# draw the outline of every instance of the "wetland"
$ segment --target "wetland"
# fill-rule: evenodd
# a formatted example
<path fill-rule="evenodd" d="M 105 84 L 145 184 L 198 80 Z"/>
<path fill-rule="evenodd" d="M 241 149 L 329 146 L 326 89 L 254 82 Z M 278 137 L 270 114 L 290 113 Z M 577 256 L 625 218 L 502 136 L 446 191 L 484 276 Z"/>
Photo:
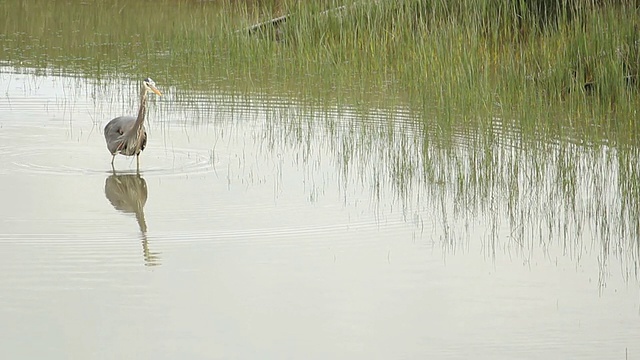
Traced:
<path fill-rule="evenodd" d="M 640 11 L 634 2 L 604 1 L 579 7 L 576 2 L 442 1 L 413 0 L 348 2 L 224 1 L 61 1 L 0 1 L 0 323 L 0 358 L 100 359 L 341 358 L 538 359 L 542 358 L 631 359 L 640 356 L 640 130 L 639 122 Z M 137 113 L 141 79 L 152 77 L 163 96 L 149 98 L 146 126 L 148 141 L 137 172 L 135 157 L 117 156 L 113 170 L 102 130 L 109 119 Z M 286 21 L 248 32 L 253 25 L 287 15 Z"/>

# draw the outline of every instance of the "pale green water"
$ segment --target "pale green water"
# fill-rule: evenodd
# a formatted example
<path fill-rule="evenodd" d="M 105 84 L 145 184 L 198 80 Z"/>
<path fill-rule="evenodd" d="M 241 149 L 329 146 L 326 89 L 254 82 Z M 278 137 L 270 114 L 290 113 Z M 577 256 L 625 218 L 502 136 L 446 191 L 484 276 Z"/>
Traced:
<path fill-rule="evenodd" d="M 309 68 L 309 77 L 282 66 L 260 69 L 244 63 L 229 69 L 207 66 L 207 56 L 231 56 L 199 48 L 221 17 L 200 7 L 159 3 L 157 12 L 136 23 L 129 20 L 149 6 L 132 1 L 119 18 L 118 1 L 72 6 L 61 16 L 54 1 L 50 12 L 32 5 L 38 1 L 0 6 L 6 10 L 5 34 L 0 37 L 0 113 L 0 324 L 0 359 L 112 359 L 116 358 L 191 359 L 328 359 L 539 359 L 543 358 L 632 359 L 640 357 L 639 153 L 632 134 L 616 134 L 617 118 L 604 128 L 591 118 L 549 113 L 549 119 L 459 116 L 460 103 L 444 109 L 414 108 L 411 100 L 378 80 L 340 74 L 338 80 Z M 147 128 L 150 140 L 141 157 L 141 175 L 135 175 L 135 159 L 118 156 L 114 175 L 101 129 L 113 117 L 137 112 L 139 79 L 150 75 L 166 96 L 150 100 Z M 180 32 L 188 21 L 208 23 L 195 40 Z M 107 10 L 110 21 L 89 16 Z"/>

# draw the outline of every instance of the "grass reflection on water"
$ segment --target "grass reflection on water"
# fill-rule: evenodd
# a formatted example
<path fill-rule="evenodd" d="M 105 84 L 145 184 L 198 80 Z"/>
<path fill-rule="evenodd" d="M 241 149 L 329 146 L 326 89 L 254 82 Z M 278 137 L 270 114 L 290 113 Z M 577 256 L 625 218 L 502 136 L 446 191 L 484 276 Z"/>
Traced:
<path fill-rule="evenodd" d="M 445 247 L 464 248 L 466 240 L 483 241 L 486 255 L 492 257 L 501 252 L 520 254 L 525 259 L 539 251 L 549 257 L 548 249 L 555 248 L 577 261 L 588 254 L 600 258 L 601 281 L 606 281 L 608 259 L 613 255 L 624 264 L 623 275 L 627 280 L 638 281 L 639 255 L 638 237 L 640 233 L 638 196 L 638 153 L 636 147 L 581 143 L 578 139 L 529 139 L 518 129 L 503 129 L 496 118 L 496 128 L 471 130 L 461 127 L 450 132 L 439 131 L 437 118 L 431 122 L 415 121 L 406 111 L 391 109 L 365 114 L 344 108 L 328 112 L 326 108 L 308 108 L 296 111 L 291 105 L 273 108 L 264 139 L 264 148 L 276 154 L 282 146 L 296 149 L 302 166 L 311 166 L 321 158 L 329 156 L 342 180 L 343 187 L 365 187 L 370 193 L 372 199 L 389 198 L 405 212 L 405 218 L 419 226 L 424 221 L 423 216 L 436 216 L 442 235 L 440 241 Z"/>

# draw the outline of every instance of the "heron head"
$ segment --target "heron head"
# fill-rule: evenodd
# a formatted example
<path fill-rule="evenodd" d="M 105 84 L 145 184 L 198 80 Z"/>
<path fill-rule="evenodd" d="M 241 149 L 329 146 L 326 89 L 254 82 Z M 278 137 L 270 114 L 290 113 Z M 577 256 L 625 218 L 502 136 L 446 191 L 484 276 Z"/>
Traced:
<path fill-rule="evenodd" d="M 162 93 L 156 88 L 155 83 L 151 78 L 147 78 L 143 80 L 143 85 L 145 88 L 145 89 L 153 92 L 159 96 L 162 96 Z"/>

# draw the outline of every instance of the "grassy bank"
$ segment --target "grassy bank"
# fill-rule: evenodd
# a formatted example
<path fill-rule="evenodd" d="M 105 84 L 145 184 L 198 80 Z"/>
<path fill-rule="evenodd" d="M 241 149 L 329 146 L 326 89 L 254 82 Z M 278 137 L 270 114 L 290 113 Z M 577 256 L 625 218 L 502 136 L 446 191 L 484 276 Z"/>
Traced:
<path fill-rule="evenodd" d="M 488 114 L 513 118 L 550 121 L 546 126 L 553 127 L 558 122 L 583 122 L 584 127 L 599 119 L 598 127 L 626 127 L 619 122 L 630 121 L 638 108 L 638 69 L 640 65 L 640 14 L 635 4 L 603 1 L 589 6 L 582 3 L 543 7 L 544 1 L 531 2 L 537 6 L 527 9 L 525 2 L 469 0 L 456 2 L 403 0 L 394 2 L 382 1 L 359 4 L 322 16 L 294 16 L 284 29 L 284 49 L 272 53 L 291 56 L 285 60 L 301 72 L 309 68 L 324 68 L 326 72 L 332 71 L 339 77 L 354 77 L 372 80 L 367 85 L 377 89 L 391 87 L 406 94 L 416 103 L 435 110 L 446 117 L 451 113 Z M 296 14 L 310 14 L 307 9 L 295 9 Z"/>
<path fill-rule="evenodd" d="M 0 13 L 4 18 L 1 59 L 15 64 L 65 69 L 93 76 L 117 76 L 136 77 L 140 74 L 156 74 L 168 83 L 197 89 L 222 88 L 277 91 L 283 93 L 335 97 L 335 101 L 356 104 L 367 102 L 401 101 L 420 111 L 457 121 L 478 121 L 478 117 L 490 119 L 495 116 L 530 119 L 521 125 L 555 127 L 558 122 L 576 124 L 589 136 L 590 131 L 614 130 L 629 137 L 638 102 L 640 55 L 640 11 L 633 1 L 509 1 L 469 0 L 453 1 L 433 0 L 292 2 L 266 1 L 262 2 L 126 1 L 113 0 L 70 3 L 63 1 L 26 0 L 0 3 Z M 253 24 L 283 14 L 293 14 L 279 29 L 265 27 L 263 33 L 251 35 L 242 30 Z M 343 5 L 339 11 L 321 12 Z"/>

